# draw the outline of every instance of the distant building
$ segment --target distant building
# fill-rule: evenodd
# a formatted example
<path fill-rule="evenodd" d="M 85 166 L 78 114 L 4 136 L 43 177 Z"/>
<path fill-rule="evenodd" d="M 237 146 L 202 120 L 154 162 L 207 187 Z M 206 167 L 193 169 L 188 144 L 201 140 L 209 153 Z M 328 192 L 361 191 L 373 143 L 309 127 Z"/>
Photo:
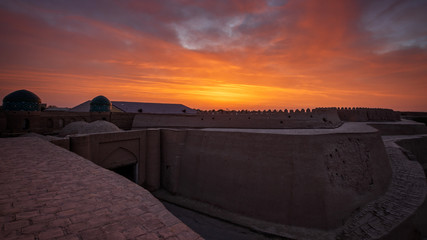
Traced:
<path fill-rule="evenodd" d="M 34 93 L 27 90 L 18 90 L 11 93 L 4 97 L 2 109 L 8 111 L 41 111 L 41 99 L 35 94 Z"/>
<path fill-rule="evenodd" d="M 197 114 L 196 110 L 190 108 L 184 105 L 180 104 L 151 103 L 136 102 L 111 101 L 111 112 L 139 113 L 165 114 Z M 74 107 L 69 110 L 71 112 L 90 112 L 91 104 L 93 100 L 89 100 L 78 105 Z M 94 100 L 100 101 L 97 96 Z"/>
<path fill-rule="evenodd" d="M 109 99 L 104 96 L 100 95 L 92 99 L 92 100 L 90 103 L 90 112 L 111 112 L 112 108 L 112 104 Z"/>

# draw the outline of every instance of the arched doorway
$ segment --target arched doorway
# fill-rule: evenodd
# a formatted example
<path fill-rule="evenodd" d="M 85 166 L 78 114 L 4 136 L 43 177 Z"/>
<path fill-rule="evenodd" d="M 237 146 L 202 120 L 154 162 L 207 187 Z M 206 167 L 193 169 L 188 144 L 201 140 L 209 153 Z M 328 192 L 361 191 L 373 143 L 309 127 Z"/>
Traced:
<path fill-rule="evenodd" d="M 26 130 L 30 129 L 30 122 L 28 118 L 25 118 L 23 124 L 23 129 Z"/>

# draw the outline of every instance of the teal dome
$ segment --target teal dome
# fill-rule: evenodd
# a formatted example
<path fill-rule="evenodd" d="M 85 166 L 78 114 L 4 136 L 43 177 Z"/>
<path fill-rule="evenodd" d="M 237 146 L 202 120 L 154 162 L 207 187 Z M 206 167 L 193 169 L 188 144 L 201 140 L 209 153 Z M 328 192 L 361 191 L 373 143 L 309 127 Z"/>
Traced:
<path fill-rule="evenodd" d="M 9 94 L 3 98 L 3 109 L 7 111 L 40 111 L 41 109 L 41 99 L 35 94 L 27 90 L 19 90 Z"/>
<path fill-rule="evenodd" d="M 98 96 L 93 99 L 92 100 L 90 104 L 90 112 L 110 112 L 112 107 L 112 105 L 109 99 L 104 96 L 100 95 L 101 96 Z"/>

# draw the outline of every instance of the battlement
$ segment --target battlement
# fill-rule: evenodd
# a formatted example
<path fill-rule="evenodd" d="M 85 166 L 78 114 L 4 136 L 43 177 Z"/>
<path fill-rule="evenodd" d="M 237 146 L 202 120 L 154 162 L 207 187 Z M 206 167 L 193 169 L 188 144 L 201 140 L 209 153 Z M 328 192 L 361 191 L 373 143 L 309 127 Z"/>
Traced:
<path fill-rule="evenodd" d="M 46 134 L 51 134 L 56 133 L 65 126 L 71 122 L 80 121 L 92 122 L 98 120 L 104 120 L 112 122 L 120 128 L 125 130 L 157 127 L 194 128 L 238 128 L 279 129 L 288 129 L 297 128 L 301 129 L 320 128 L 335 128 L 341 125 L 343 121 L 361 122 L 366 121 L 400 121 L 400 113 L 390 109 L 370 108 L 349 108 L 345 107 L 337 108 L 334 107 L 330 108 L 267 110 L 260 111 L 236 110 L 227 111 L 221 110 L 199 111 L 195 114 L 160 114 L 138 113 L 122 113 L 110 112 L 106 113 L 92 112 L 48 112 L 6 111 L 0 112 L 0 132 L 8 134 L 19 134 L 25 132 L 34 132 Z"/>
<path fill-rule="evenodd" d="M 147 128 L 152 127 L 205 128 L 249 128 L 268 129 L 266 128 L 277 129 L 304 128 L 335 128 L 341 125 L 341 121 L 338 116 L 336 109 L 296 109 L 298 110 L 270 111 L 200 111 L 196 114 L 188 115 L 170 115 L 148 114 L 137 114 L 134 119 L 133 125 L 133 129 Z"/>
<path fill-rule="evenodd" d="M 243 114 L 250 114 L 257 115 L 261 114 L 265 115 L 278 114 L 284 114 L 303 113 L 307 113 L 316 112 L 320 108 L 316 108 L 312 110 L 309 108 L 306 109 L 293 109 L 287 110 L 289 109 L 279 110 L 275 110 L 277 109 L 271 110 L 243 110 L 200 110 L 196 113 L 199 114 L 230 114 L 234 115 Z"/>
<path fill-rule="evenodd" d="M 311 118 L 311 115 L 321 112 L 330 111 L 337 111 L 338 114 L 341 120 L 346 121 L 400 121 L 400 113 L 392 110 L 393 109 L 373 108 L 351 107 L 326 107 L 322 108 L 315 108 L 311 110 L 310 108 L 304 109 L 264 110 L 253 111 L 247 110 L 220 110 L 198 111 L 197 114 L 202 115 L 243 115 L 280 116 L 297 116 L 301 118 Z"/>
<path fill-rule="evenodd" d="M 401 121 L 400 113 L 395 111 L 391 109 L 373 108 L 357 108 L 353 107 L 353 108 L 342 107 L 337 109 L 338 115 L 342 121 L 362 122 L 369 121 Z"/>

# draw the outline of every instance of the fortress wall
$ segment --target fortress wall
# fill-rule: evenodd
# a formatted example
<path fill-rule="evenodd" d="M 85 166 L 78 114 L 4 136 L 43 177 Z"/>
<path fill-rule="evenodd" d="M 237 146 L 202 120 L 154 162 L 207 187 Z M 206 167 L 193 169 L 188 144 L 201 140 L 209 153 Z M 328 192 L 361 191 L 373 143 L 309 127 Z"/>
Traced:
<path fill-rule="evenodd" d="M 160 130 L 161 132 L 161 152 L 162 150 L 161 159 L 161 187 L 165 189 L 174 194 L 177 192 L 179 185 L 180 172 L 183 154 L 183 152 L 186 148 L 186 141 L 187 131 Z"/>
<path fill-rule="evenodd" d="M 40 133 L 56 133 L 58 132 L 64 127 L 70 123 L 77 121 L 84 121 L 89 122 L 91 118 L 89 113 L 62 112 L 41 112 L 40 119 L 40 127 L 41 125 Z"/>
<path fill-rule="evenodd" d="M 133 113 L 126 113 L 112 112 L 111 114 L 110 121 L 121 129 L 126 130 L 128 130 L 132 129 L 132 125 L 135 114 Z"/>
<path fill-rule="evenodd" d="M 143 185 L 147 190 L 152 191 L 159 189 L 161 185 L 160 180 L 161 182 L 161 163 L 160 161 L 162 153 L 161 148 L 161 135 L 158 129 L 145 130 L 147 139 L 146 148 L 146 161 L 145 170 L 146 179 Z"/>
<path fill-rule="evenodd" d="M 354 210 L 383 194 L 387 187 L 391 176 L 391 170 L 381 138 L 376 132 L 364 133 L 307 135 L 261 134 L 246 132 L 223 132 L 192 130 L 183 131 L 175 130 L 162 130 L 162 136 L 162 175 L 162 184 L 165 189 L 175 194 L 212 205 L 245 216 L 281 224 L 322 229 L 332 229 L 342 225 Z"/>
<path fill-rule="evenodd" d="M 40 121 L 40 112 L 14 111 L 12 112 L 5 112 L 6 124 L 6 132 L 13 134 L 19 133 L 34 132 L 40 132 L 41 128 Z"/>
<path fill-rule="evenodd" d="M 384 109 L 364 108 L 338 108 L 337 111 L 339 116 L 341 120 L 346 121 L 356 122 L 375 121 L 400 121 L 400 113 L 394 111 L 390 109 Z"/>
<path fill-rule="evenodd" d="M 0 118 L 0 132 L 8 134 L 16 134 L 28 132 L 34 132 L 44 134 L 53 134 L 57 133 L 65 126 L 72 122 L 81 121 L 92 122 L 98 120 L 105 120 L 113 123 L 120 128 L 126 130 L 130 130 L 132 127 L 133 119 L 135 114 L 131 113 L 125 113 L 85 112 L 63 112 L 51 111 L 35 112 L 18 111 L 14 112 L 2 112 Z"/>
<path fill-rule="evenodd" d="M 166 127 L 181 128 L 185 127 L 192 128 L 213 128 L 217 127 L 222 128 L 274 128 L 278 129 L 289 128 L 336 128 L 342 124 L 337 114 L 336 110 L 330 109 L 326 110 L 318 110 L 311 112 L 297 112 L 289 113 L 279 112 L 273 113 L 251 112 L 246 113 L 228 112 L 227 113 L 217 112 L 203 113 L 191 115 L 176 115 L 154 114 L 137 114 L 134 119 L 132 128 L 135 129 L 155 127 Z"/>
<path fill-rule="evenodd" d="M 234 111 L 216 111 L 218 112 L 205 111 L 198 114 L 149 114 L 119 113 L 113 112 L 109 113 L 99 112 L 51 112 L 47 111 L 39 112 L 26 112 L 22 111 L 14 112 L 2 112 L 3 117 L 0 117 L 0 129 L 2 133 L 11 134 L 17 134 L 29 131 L 44 134 L 54 134 L 71 122 L 80 121 L 92 122 L 98 120 L 104 120 L 112 122 L 120 128 L 125 130 L 155 127 L 202 128 L 272 128 L 279 129 L 302 128 L 335 128 L 341 124 L 341 120 L 346 121 L 397 121 L 401 119 L 399 113 L 388 109 L 355 109 L 317 108 L 310 111 L 310 109 L 280 112 L 274 111 L 255 112 L 242 111 L 238 112 Z"/>
<path fill-rule="evenodd" d="M 56 112 L 35 112 L 18 111 L 14 112 L 3 112 L 6 117 L 7 127 L 4 132 L 9 133 L 15 133 L 34 132 L 44 134 L 48 134 L 57 133 L 61 129 L 68 124 L 72 122 L 79 121 L 90 121 L 91 119 L 89 113 Z M 29 127 L 27 129 L 24 127 L 28 123 Z"/>
<path fill-rule="evenodd" d="M 5 116 L 4 112 L 0 112 L 0 133 L 6 131 L 7 127 L 7 123 L 6 114 Z"/>

